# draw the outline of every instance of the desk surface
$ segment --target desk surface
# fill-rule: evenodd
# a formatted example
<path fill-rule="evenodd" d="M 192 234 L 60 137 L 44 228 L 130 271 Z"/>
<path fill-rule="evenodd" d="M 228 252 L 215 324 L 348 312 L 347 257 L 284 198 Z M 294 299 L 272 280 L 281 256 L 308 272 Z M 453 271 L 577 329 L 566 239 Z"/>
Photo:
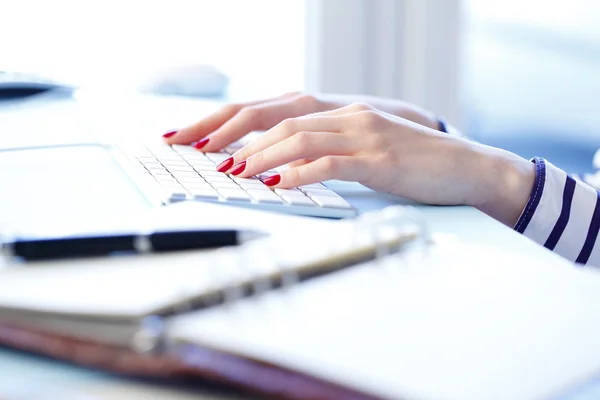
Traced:
<path fill-rule="evenodd" d="M 243 398 L 239 394 L 206 384 L 180 389 L 177 385 L 165 386 L 150 382 L 130 380 L 44 358 L 0 348 L 0 399 L 39 398 L 88 399 L 92 398 L 119 399 L 189 399 L 193 398 L 222 399 Z M 54 98 L 46 96 L 40 100 L 0 105 L 0 148 L 59 143 L 86 140 L 78 136 L 78 127 L 69 125 L 69 113 L 72 108 L 71 100 L 62 97 Z M 455 234 L 470 241 L 495 244 L 538 252 L 542 258 L 556 256 L 474 209 L 467 207 L 438 207 L 418 206 L 433 231 Z M 362 212 L 379 209 L 394 204 L 407 204 L 401 198 L 376 193 L 357 184 L 335 181 L 327 184 L 347 199 Z M 7 177 L 0 173 L 0 186 Z M 30 118 L 33 112 L 38 113 L 39 118 Z"/>

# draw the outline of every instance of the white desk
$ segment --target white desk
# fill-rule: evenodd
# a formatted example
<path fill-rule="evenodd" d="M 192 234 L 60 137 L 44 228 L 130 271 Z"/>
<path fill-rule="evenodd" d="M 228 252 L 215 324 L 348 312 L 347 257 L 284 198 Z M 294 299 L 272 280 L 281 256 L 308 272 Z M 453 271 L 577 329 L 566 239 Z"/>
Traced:
<path fill-rule="evenodd" d="M 193 388 L 180 389 L 175 386 L 160 386 L 155 383 L 129 380 L 92 370 L 85 369 L 44 358 L 0 348 L 0 398 L 7 399 L 44 397 L 49 398 L 78 399 L 98 398 L 113 399 L 181 399 L 202 398 L 222 399 L 237 398 L 233 392 L 206 385 L 199 385 Z M 54 99 L 50 97 L 45 100 L 0 106 L 0 148 L 38 144 L 65 143 L 84 140 L 78 136 L 78 128 L 69 122 L 70 100 L 61 97 Z M 431 207 L 419 206 L 433 231 L 451 233 L 471 241 L 497 244 L 539 253 L 540 259 L 556 256 L 474 209 L 466 207 Z M 362 212 L 402 203 L 401 199 L 379 194 L 356 184 L 330 181 L 329 186 L 345 197 Z M 41 196 L 34 210 L 40 215 L 57 211 L 49 208 Z M 9 170 L 0 171 L 0 187 L 4 186 L 11 175 Z M 80 182 L 76 185 L 93 185 L 94 182 Z M 113 194 L 103 193 L 107 200 Z M 26 185 L 35 185 L 35 182 L 25 182 Z M 0 163 L 5 154 L 0 153 Z M 3 196 L 15 195 L 3 192 Z M 13 213 L 20 210 L 7 210 Z"/>

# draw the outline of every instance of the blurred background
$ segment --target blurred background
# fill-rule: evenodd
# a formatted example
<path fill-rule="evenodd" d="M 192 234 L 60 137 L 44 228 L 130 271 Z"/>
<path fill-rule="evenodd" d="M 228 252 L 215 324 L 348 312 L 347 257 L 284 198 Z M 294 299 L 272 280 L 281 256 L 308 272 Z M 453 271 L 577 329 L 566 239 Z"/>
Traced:
<path fill-rule="evenodd" d="M 202 63 L 216 66 L 230 77 L 228 99 L 265 97 L 292 90 L 317 90 L 343 92 L 361 92 L 406 99 L 443 114 L 473 138 L 517 152 L 526 157 L 541 155 L 571 172 L 591 171 L 591 158 L 600 144 L 600 4 L 597 0 L 374 0 L 104 0 L 100 2 L 67 0 L 0 0 L 0 69 L 40 73 L 86 85 L 126 87 L 143 75 L 162 66 Z"/>

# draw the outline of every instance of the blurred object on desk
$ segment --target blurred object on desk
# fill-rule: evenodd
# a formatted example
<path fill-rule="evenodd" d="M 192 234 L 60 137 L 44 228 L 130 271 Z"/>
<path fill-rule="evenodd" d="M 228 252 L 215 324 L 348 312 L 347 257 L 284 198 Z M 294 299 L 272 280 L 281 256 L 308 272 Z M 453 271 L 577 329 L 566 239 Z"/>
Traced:
<path fill-rule="evenodd" d="M 195 64 L 189 64 L 164 68 L 153 71 L 146 76 L 142 76 L 139 85 L 139 90 L 149 93 L 173 96 L 200 97 L 216 97 L 223 96 L 229 83 L 229 77 L 216 67 L 211 65 Z"/>

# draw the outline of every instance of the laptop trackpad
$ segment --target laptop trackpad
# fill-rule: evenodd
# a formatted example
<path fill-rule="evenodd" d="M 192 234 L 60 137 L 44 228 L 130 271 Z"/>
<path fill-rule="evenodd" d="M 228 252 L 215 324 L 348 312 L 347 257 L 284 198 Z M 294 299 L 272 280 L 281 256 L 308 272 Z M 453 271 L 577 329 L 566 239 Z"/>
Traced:
<path fill-rule="evenodd" d="M 50 228 L 83 223 L 87 220 L 96 220 L 105 216 L 113 218 L 119 215 L 127 216 L 145 211 L 150 205 L 112 158 L 104 147 L 79 147 L 33 150 L 0 152 L 0 185 L 1 189 L 0 204 L 0 228 L 16 229 L 20 231 L 45 231 Z"/>

